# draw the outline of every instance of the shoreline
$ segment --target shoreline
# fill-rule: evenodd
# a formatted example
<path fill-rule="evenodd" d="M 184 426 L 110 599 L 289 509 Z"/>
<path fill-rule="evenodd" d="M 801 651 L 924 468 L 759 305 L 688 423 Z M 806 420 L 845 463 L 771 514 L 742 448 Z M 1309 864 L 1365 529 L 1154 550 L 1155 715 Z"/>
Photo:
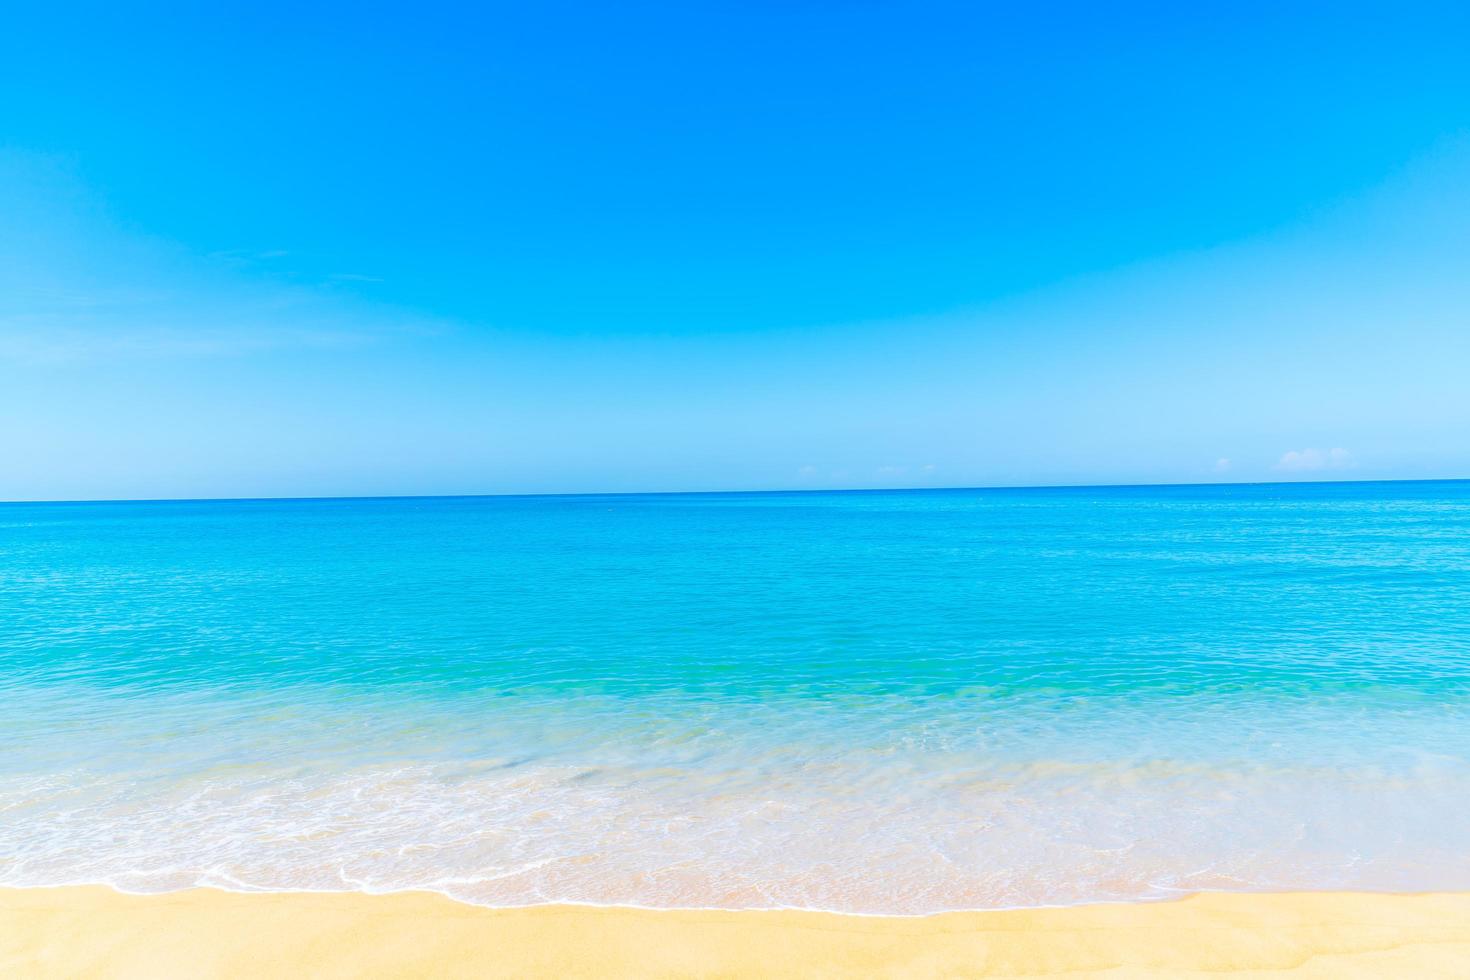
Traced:
<path fill-rule="evenodd" d="M 78 880 L 58 884 L 36 885 L 0 884 L 0 909 L 4 906 L 3 897 L 11 892 L 100 890 L 129 898 L 150 898 L 193 893 L 251 896 L 292 896 L 390 898 L 398 896 L 423 896 L 443 898 L 452 903 L 488 912 L 522 912 L 535 909 L 602 910 L 660 913 L 789 913 L 885 920 L 919 920 L 943 916 L 984 915 L 999 913 L 1068 911 L 1073 909 L 1166 904 L 1207 896 L 1277 896 L 1352 895 L 1367 898 L 1382 896 L 1393 898 L 1460 895 L 1462 891 L 1430 889 L 1408 891 L 1367 887 L 1285 888 L 1274 890 L 1204 888 L 1124 898 L 1104 898 L 1030 905 L 1007 905 L 948 908 L 914 912 L 892 911 L 880 912 L 809 906 L 743 906 L 657 905 L 565 899 L 503 904 L 488 904 L 459 897 L 437 887 L 412 887 L 375 891 L 347 888 L 233 887 L 221 883 L 197 884 L 160 891 L 136 891 L 105 880 Z"/>
<path fill-rule="evenodd" d="M 31 977 L 475 976 L 822 976 L 1167 977 L 1211 975 L 1321 977 L 1449 977 L 1470 974 L 1470 892 L 1407 894 L 1355 892 L 1203 893 L 1172 900 L 893 916 L 786 910 L 699 910 L 556 904 L 495 908 L 466 904 L 438 893 L 248 892 L 202 889 L 147 895 L 123 893 L 101 884 L 0 889 L 0 974 Z"/>

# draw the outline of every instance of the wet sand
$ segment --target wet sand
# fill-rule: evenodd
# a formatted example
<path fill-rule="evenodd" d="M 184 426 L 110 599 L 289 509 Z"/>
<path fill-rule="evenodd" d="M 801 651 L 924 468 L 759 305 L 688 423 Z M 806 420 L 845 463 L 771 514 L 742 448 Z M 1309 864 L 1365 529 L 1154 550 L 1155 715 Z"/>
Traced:
<path fill-rule="evenodd" d="M 0 975 L 18 977 L 875 977 L 1275 977 L 1470 977 L 1470 893 L 1403 895 L 1312 893 L 1264 895 L 1199 895 L 1169 902 L 941 914 L 916 918 L 850 916 L 816 912 L 656 910 L 551 905 L 517 909 L 483 909 L 424 892 L 385 895 L 285 893 L 245 894 L 203 889 L 152 896 L 125 895 L 101 886 L 0 890 Z"/>

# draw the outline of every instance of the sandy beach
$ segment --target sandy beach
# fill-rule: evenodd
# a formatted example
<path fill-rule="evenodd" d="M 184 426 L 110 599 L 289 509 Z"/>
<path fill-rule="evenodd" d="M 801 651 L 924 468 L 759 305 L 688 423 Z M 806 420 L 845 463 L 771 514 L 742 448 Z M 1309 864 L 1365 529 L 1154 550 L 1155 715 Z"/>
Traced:
<path fill-rule="evenodd" d="M 142 897 L 93 886 L 0 891 L 0 975 L 20 977 L 589 977 L 860 976 L 1111 977 L 1464 977 L 1470 970 L 1470 893 L 1407 895 L 1316 893 L 1261 895 L 1205 894 L 1170 902 L 944 914 L 917 918 L 849 916 L 799 911 L 671 911 L 564 906 L 488 910 L 431 894 L 244 894 L 202 889 Z"/>

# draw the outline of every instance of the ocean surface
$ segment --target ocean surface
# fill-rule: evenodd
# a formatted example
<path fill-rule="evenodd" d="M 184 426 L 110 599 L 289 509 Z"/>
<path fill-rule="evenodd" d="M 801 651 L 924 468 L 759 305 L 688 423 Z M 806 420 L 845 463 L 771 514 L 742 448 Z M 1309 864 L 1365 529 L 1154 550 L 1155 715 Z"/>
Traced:
<path fill-rule="evenodd" d="M 1195 487 L 0 505 L 0 885 L 104 882 L 139 892 L 209 885 L 248 890 L 434 890 L 495 906 L 564 901 L 658 906 L 787 907 L 894 913 L 1168 897 L 1189 890 L 1470 889 L 1470 482 Z"/>

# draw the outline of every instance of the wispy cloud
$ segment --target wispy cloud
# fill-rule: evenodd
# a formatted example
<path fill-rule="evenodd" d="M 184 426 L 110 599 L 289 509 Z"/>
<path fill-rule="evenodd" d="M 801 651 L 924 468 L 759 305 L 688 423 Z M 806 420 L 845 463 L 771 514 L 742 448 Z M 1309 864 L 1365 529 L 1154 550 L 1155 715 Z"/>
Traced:
<path fill-rule="evenodd" d="M 374 277 L 349 271 L 323 281 L 307 282 L 275 267 L 289 253 L 286 249 L 192 253 L 176 244 L 146 236 L 110 220 L 100 204 L 77 205 L 85 190 L 67 172 L 42 159 L 0 151 L 0 362 L 39 366 L 101 360 L 242 357 L 284 350 L 324 350 L 358 348 L 404 337 L 443 333 L 446 325 L 426 317 L 352 295 L 347 285 L 377 281 Z"/>
<path fill-rule="evenodd" d="M 1284 472 L 1301 473 L 1349 469 L 1357 464 L 1350 452 L 1342 448 L 1321 449 L 1315 447 L 1284 452 L 1274 469 Z"/>
<path fill-rule="evenodd" d="M 0 360 L 36 365 L 128 357 L 168 357 L 203 358 L 239 356 L 289 349 L 343 349 L 361 347 L 377 339 L 369 332 L 321 327 L 283 328 L 274 327 L 190 329 L 160 328 L 102 332 L 54 327 L 21 330 L 5 329 L 12 324 L 0 324 Z"/>

